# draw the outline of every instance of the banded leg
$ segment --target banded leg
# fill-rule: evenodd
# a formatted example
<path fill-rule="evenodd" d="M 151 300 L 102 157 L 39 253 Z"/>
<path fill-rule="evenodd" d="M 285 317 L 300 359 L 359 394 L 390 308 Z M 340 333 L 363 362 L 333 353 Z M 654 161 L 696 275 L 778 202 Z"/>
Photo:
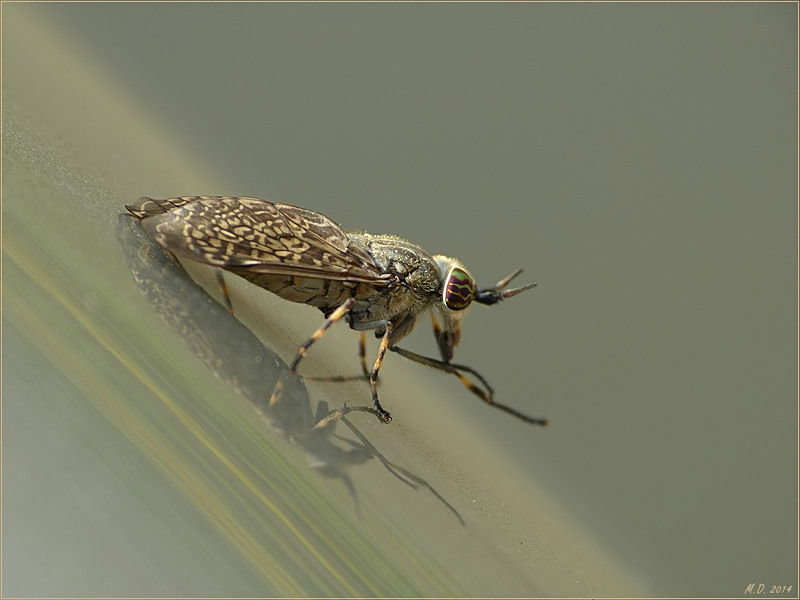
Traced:
<path fill-rule="evenodd" d="M 390 413 L 382 408 L 378 398 L 377 385 L 379 372 L 387 350 L 392 329 L 392 323 L 387 321 L 385 332 L 381 340 L 376 358 L 371 369 L 367 374 L 370 382 L 373 408 L 361 407 L 344 407 L 333 412 L 318 422 L 313 429 L 322 429 L 331 422 L 337 420 L 349 412 L 354 411 L 373 412 L 383 423 L 389 423 L 392 419 Z M 365 345 L 365 339 L 363 333 L 360 337 L 360 350 L 362 367 L 366 372 Z M 330 381 L 341 381 L 353 378 L 343 377 L 337 378 L 324 378 Z M 274 398 L 282 385 L 282 377 L 273 395 Z M 319 333 L 318 337 L 322 335 L 321 331 L 325 328 L 325 324 L 315 334 Z M 277 402 L 271 398 L 270 404 Z M 314 335 L 308 344 L 312 342 Z M 330 318 L 334 317 L 333 313 Z"/>
<path fill-rule="evenodd" d="M 296 356 L 290 366 L 290 371 L 295 374 L 297 373 L 297 368 L 300 361 L 307 355 L 308 349 L 326 333 L 331 326 L 349 312 L 355 302 L 354 298 L 350 297 L 340 306 L 335 310 L 330 315 L 320 327 L 314 332 L 310 338 L 299 347 Z"/>
<path fill-rule="evenodd" d="M 386 329 L 379 346 L 378 353 L 369 374 L 372 395 L 372 399 L 375 410 L 377 411 L 384 423 L 389 423 L 392 419 L 390 414 L 383 409 L 378 399 L 377 386 L 377 382 L 379 371 L 383 361 L 386 352 L 389 347 L 389 341 L 392 330 L 392 324 L 390 321 L 386 323 Z"/>
<path fill-rule="evenodd" d="M 493 395 L 493 390 L 486 380 L 476 371 L 468 366 L 449 363 L 417 354 L 393 345 L 389 349 L 412 361 L 455 375 L 467 388 L 487 404 L 506 412 L 526 422 L 543 426 L 547 424 L 547 420 L 528 416 L 506 405 L 495 402 Z M 487 389 L 482 389 L 462 373 L 462 371 L 474 375 Z"/>
<path fill-rule="evenodd" d="M 366 377 L 369 377 L 369 372 L 367 368 L 366 361 L 366 335 L 364 331 L 359 332 L 359 357 L 362 371 Z"/>
<path fill-rule="evenodd" d="M 366 364 L 366 345 L 365 332 L 361 331 L 359 334 L 359 358 L 363 375 L 345 376 L 304 376 L 305 380 L 331 382 L 343 382 L 359 380 L 369 380 L 369 370 Z"/>
<path fill-rule="evenodd" d="M 296 375 L 298 365 L 302 359 L 306 356 L 309 348 L 325 334 L 332 325 L 343 317 L 352 307 L 356 300 L 351 297 L 331 313 L 322 325 L 299 347 L 295 357 L 289 367 L 289 370 L 278 379 L 269 401 L 269 405 L 271 406 L 277 403 L 283 388 L 285 377 L 289 374 Z"/>

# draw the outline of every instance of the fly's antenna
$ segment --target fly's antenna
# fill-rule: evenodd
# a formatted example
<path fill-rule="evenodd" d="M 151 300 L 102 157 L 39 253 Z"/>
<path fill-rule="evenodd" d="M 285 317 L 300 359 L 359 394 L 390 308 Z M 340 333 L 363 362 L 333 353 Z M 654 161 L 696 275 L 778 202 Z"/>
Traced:
<path fill-rule="evenodd" d="M 537 283 L 528 284 L 518 288 L 504 289 L 511 281 L 524 270 L 520 268 L 508 276 L 497 283 L 494 287 L 479 289 L 474 301 L 482 304 L 491 305 L 501 300 L 512 297 L 526 290 L 536 287 Z"/>

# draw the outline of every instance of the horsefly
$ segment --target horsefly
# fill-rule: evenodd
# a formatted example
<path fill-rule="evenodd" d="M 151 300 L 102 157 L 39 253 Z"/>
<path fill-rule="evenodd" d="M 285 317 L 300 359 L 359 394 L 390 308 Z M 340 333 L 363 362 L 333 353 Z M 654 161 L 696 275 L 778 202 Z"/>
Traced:
<path fill-rule="evenodd" d="M 528 423 L 546 425 L 545 419 L 531 417 L 494 401 L 492 388 L 478 372 L 466 366 L 450 363 L 461 336 L 463 311 L 473 302 L 491 305 L 530 289 L 537 284 L 505 289 L 521 268 L 490 288 L 479 288 L 460 260 L 440 255 L 429 256 L 423 249 L 396 236 L 346 232 L 325 215 L 294 206 L 247 197 L 193 196 L 157 200 L 143 196 L 138 204 L 125 207 L 142 222 L 149 236 L 174 255 L 227 270 L 285 299 L 318 307 L 326 320 L 298 350 L 289 370 L 293 374 L 311 346 L 336 322 L 343 319 L 352 329 L 361 332 L 360 352 L 363 376 L 369 379 L 374 410 L 384 423 L 391 422 L 391 416 L 379 403 L 377 388 L 378 375 L 387 349 L 413 361 L 456 375 L 465 386 L 483 401 Z M 396 344 L 412 330 L 419 315 L 431 311 L 433 328 L 442 360 L 430 358 L 400 348 Z M 381 342 L 371 369 L 366 369 L 364 331 L 373 330 Z M 468 377 L 467 373 L 481 383 L 482 387 Z"/>

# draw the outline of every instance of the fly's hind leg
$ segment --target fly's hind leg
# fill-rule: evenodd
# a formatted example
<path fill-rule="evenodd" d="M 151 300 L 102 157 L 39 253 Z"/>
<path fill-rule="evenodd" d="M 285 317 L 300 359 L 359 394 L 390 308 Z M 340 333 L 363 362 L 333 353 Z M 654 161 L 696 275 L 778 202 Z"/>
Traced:
<path fill-rule="evenodd" d="M 289 370 L 280 377 L 273 391 L 269 401 L 269 405 L 273 405 L 277 403 L 283 388 L 285 377 L 289 374 L 296 375 L 298 366 L 301 360 L 307 355 L 308 349 L 326 333 L 331 326 L 349 312 L 356 301 L 352 297 L 349 298 L 329 315 L 324 322 L 298 349 L 295 357 L 289 367 Z"/>
<path fill-rule="evenodd" d="M 366 364 L 366 339 L 365 332 L 361 331 L 359 334 L 359 358 L 363 375 L 343 376 L 304 376 L 305 380 L 330 382 L 344 382 L 360 380 L 369 380 L 369 370 Z"/>
<path fill-rule="evenodd" d="M 233 314 L 233 309 L 231 300 L 227 285 L 224 278 L 223 269 L 217 269 L 215 270 L 217 282 L 220 288 L 224 305 L 229 313 Z"/>
<path fill-rule="evenodd" d="M 310 338 L 299 347 L 296 356 L 290 366 L 290 371 L 296 375 L 297 369 L 299 363 L 307 354 L 309 348 L 324 335 L 333 324 L 339 320 L 350 311 L 355 302 L 354 298 L 350 297 L 345 302 L 332 312 L 321 326 L 314 332 Z"/>

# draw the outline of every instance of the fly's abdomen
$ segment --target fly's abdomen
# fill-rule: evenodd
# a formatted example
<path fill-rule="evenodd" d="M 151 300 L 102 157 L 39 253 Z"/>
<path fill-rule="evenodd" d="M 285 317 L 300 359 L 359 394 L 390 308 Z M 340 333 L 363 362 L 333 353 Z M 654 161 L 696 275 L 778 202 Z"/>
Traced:
<path fill-rule="evenodd" d="M 256 273 L 250 271 L 230 270 L 251 282 L 287 300 L 298 303 L 302 303 L 317 307 L 323 310 L 336 308 L 345 302 L 351 295 L 353 285 L 346 282 L 296 276 L 278 276 L 270 274 Z"/>

